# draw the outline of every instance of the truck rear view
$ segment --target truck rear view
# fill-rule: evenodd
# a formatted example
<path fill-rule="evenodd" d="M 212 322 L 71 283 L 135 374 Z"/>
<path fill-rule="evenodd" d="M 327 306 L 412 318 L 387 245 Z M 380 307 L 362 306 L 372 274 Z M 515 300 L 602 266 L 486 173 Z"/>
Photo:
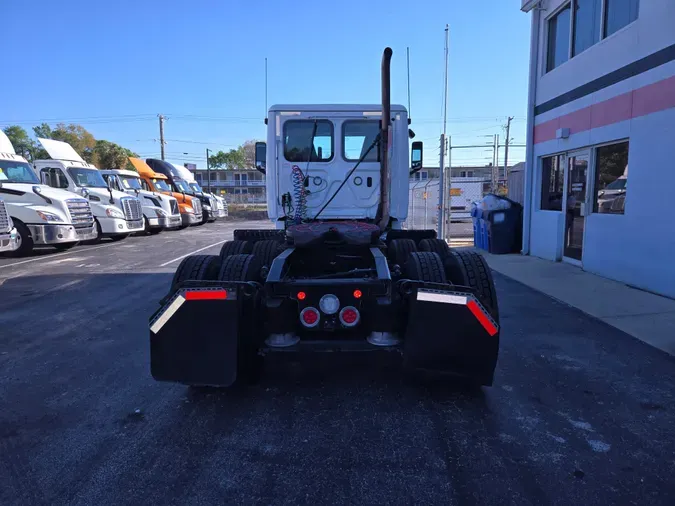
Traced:
<path fill-rule="evenodd" d="M 497 298 L 491 272 L 483 258 L 474 251 L 454 251 L 431 230 L 402 231 L 401 224 L 407 217 L 408 188 L 411 166 L 422 165 L 422 145 L 414 143 L 411 165 L 407 140 L 412 136 L 405 107 L 389 104 L 389 63 L 392 52 L 387 47 L 382 60 L 382 105 L 306 105 L 272 106 L 267 122 L 267 143 L 256 146 L 256 165 L 266 176 L 269 215 L 275 230 L 235 230 L 234 240 L 224 243 L 219 255 L 198 255 L 185 258 L 176 270 L 169 292 L 150 321 L 151 370 L 155 379 L 195 385 L 227 386 L 256 377 L 266 354 L 315 351 L 394 351 L 402 355 L 404 366 L 466 377 L 478 384 L 491 386 L 499 350 L 499 319 Z"/>

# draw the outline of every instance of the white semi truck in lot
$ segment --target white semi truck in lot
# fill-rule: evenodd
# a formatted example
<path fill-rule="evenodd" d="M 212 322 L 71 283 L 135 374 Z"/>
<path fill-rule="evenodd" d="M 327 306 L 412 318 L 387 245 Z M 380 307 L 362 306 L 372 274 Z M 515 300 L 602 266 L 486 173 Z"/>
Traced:
<path fill-rule="evenodd" d="M 142 202 L 145 233 L 156 234 L 165 229 L 179 228 L 181 224 L 181 217 L 178 206 L 177 199 L 167 195 L 163 195 L 143 189 L 140 176 L 137 172 L 129 170 L 116 170 L 108 169 L 100 171 L 108 184 L 112 189 L 134 195 Z"/>
<path fill-rule="evenodd" d="M 113 240 L 123 239 L 136 232 L 142 231 L 144 227 L 142 206 L 140 200 L 125 193 L 109 188 L 98 168 L 84 161 L 76 151 L 66 142 L 39 138 L 41 144 L 52 158 L 48 160 L 38 160 L 34 162 L 34 169 L 44 183 L 54 188 L 59 188 L 80 194 L 89 200 L 99 237 L 109 237 Z"/>
<path fill-rule="evenodd" d="M 97 238 L 97 231 L 89 203 L 85 198 L 71 192 L 42 185 L 29 163 L 15 152 L 14 148 L 5 134 L 0 131 L 0 196 L 4 201 L 4 208 L 8 217 L 8 225 L 3 225 L 4 221 L 0 210 L 0 245 L 5 245 L 3 237 L 8 229 L 12 243 L 12 227 L 16 228 L 15 237 L 11 248 L 14 255 L 25 255 L 31 252 L 35 245 L 48 245 L 60 249 L 67 249 L 83 241 Z M 9 225 L 10 219 L 14 227 Z"/>
<path fill-rule="evenodd" d="M 5 252 L 11 252 L 17 250 L 20 244 L 18 234 L 8 213 L 4 202 L 0 199 L 0 253 Z M 2 183 L 0 181 L 0 191 L 2 187 Z"/>
<path fill-rule="evenodd" d="M 228 210 L 227 203 L 225 199 L 219 196 L 209 192 L 205 192 L 196 180 L 191 172 L 187 168 L 186 171 L 185 176 L 188 183 L 190 187 L 193 191 L 197 193 L 201 193 L 212 198 L 216 201 L 217 207 L 214 212 L 214 216 L 218 218 L 224 218 L 229 215 Z M 192 179 L 187 179 L 188 177 Z"/>

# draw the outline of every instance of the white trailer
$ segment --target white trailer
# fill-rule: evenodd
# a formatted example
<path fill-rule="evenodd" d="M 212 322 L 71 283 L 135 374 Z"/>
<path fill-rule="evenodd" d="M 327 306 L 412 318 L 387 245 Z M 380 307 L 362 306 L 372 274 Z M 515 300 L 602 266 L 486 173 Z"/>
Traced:
<path fill-rule="evenodd" d="M 49 139 L 38 138 L 41 143 L 52 159 L 46 160 L 38 160 L 34 162 L 34 169 L 45 185 L 78 193 L 89 200 L 94 217 L 99 237 L 109 237 L 114 240 L 124 239 L 133 233 L 144 230 L 142 206 L 138 199 L 127 194 L 109 188 L 98 169 L 85 161 L 78 154 L 68 143 Z"/>
<path fill-rule="evenodd" d="M 134 195 L 142 202 L 144 227 L 146 233 L 156 234 L 165 229 L 177 228 L 181 227 L 181 218 L 177 202 L 174 197 L 150 191 L 143 190 L 140 175 L 136 172 L 129 170 L 120 170 L 108 169 L 100 171 L 108 184 L 112 189 Z"/>
<path fill-rule="evenodd" d="M 4 207 L 13 227 L 0 225 L 0 241 L 4 244 L 3 231 L 9 230 L 10 242 L 12 238 L 11 228 L 17 229 L 13 245 L 13 255 L 25 255 L 30 253 L 35 245 L 50 245 L 62 250 L 75 246 L 78 242 L 97 238 L 97 232 L 90 206 L 87 200 L 71 192 L 42 185 L 30 165 L 23 157 L 16 155 L 14 148 L 5 134 L 0 131 L 0 195 L 4 201 Z M 0 222 L 4 221 L 0 216 Z"/>
<path fill-rule="evenodd" d="M 451 220 L 471 220 L 471 209 L 472 203 L 481 200 L 489 186 L 490 181 L 480 177 L 453 177 L 451 181 L 450 200 Z"/>

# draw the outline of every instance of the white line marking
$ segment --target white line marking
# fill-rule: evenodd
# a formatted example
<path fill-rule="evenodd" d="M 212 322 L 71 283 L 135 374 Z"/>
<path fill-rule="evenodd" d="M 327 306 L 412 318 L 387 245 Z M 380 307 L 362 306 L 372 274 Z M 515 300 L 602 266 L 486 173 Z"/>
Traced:
<path fill-rule="evenodd" d="M 184 258 L 189 256 L 200 252 L 227 242 L 227 240 L 224 240 L 199 249 L 181 256 L 166 262 L 160 265 L 160 267 L 164 267 L 170 264 L 183 259 Z"/>
<path fill-rule="evenodd" d="M 114 241 L 113 243 L 106 244 L 85 249 L 77 249 L 77 247 L 71 251 L 56 254 L 47 256 L 46 255 L 4 265 L 0 265 L 0 269 L 33 262 L 37 261 L 41 261 L 45 264 L 51 261 L 56 258 L 75 253 L 81 254 L 90 251 L 110 246 L 115 245 Z"/>
<path fill-rule="evenodd" d="M 153 324 L 149 329 L 156 335 L 166 323 L 176 312 L 186 300 L 182 295 L 178 295 L 176 299 L 169 305 L 165 311 Z"/>
<path fill-rule="evenodd" d="M 467 297 L 464 297 L 455 295 L 443 294 L 426 292 L 422 291 L 418 291 L 417 300 L 424 301 L 445 303 L 463 305 L 467 305 Z"/>

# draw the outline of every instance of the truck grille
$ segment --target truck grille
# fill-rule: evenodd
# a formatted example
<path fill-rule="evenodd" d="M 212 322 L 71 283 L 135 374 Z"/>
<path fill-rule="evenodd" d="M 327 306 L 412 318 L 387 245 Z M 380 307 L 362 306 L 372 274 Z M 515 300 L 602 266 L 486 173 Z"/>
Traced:
<path fill-rule="evenodd" d="M 142 212 L 142 207 L 139 200 L 134 198 L 125 198 L 121 199 L 125 217 L 126 221 L 132 221 L 141 220 L 143 215 Z"/>
<path fill-rule="evenodd" d="M 9 231 L 10 226 L 9 222 L 9 218 L 4 202 L 0 200 L 0 232 L 5 232 Z"/>
<path fill-rule="evenodd" d="M 196 215 L 201 215 L 202 213 L 202 206 L 200 200 L 197 198 L 193 198 L 192 201 L 192 206 L 194 210 Z"/>
<path fill-rule="evenodd" d="M 67 199 L 66 203 L 73 225 L 76 229 L 91 228 L 95 222 L 88 201 L 84 199 Z"/>
<path fill-rule="evenodd" d="M 170 201 L 170 206 L 171 214 L 175 215 L 178 214 L 179 214 L 179 207 L 176 199 Z"/>

